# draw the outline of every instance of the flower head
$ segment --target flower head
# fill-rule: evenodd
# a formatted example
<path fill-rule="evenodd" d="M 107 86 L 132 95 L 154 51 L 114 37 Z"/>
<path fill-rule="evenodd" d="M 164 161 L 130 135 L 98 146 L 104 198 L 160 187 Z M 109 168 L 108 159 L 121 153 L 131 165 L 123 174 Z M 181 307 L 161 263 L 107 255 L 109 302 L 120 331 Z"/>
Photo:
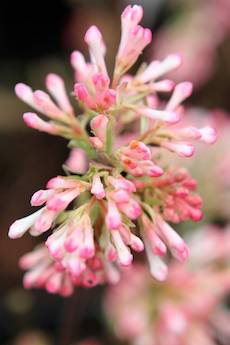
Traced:
<path fill-rule="evenodd" d="M 145 249 L 152 276 L 161 281 L 166 279 L 168 271 L 165 259 L 168 249 L 175 258 L 183 262 L 187 259 L 189 251 L 184 241 L 168 223 L 170 221 L 176 223 L 190 219 L 197 221 L 202 217 L 201 200 L 195 192 L 196 184 L 184 169 L 163 165 L 159 154 L 165 150 L 184 157 L 191 157 L 195 150 L 191 140 L 198 140 L 208 143 L 215 142 L 215 131 L 210 128 L 179 128 L 175 126 L 186 112 L 182 104 L 192 93 L 192 83 L 183 82 L 176 85 L 172 80 L 162 79 L 165 74 L 179 67 L 181 63 L 181 57 L 175 54 L 168 55 L 162 62 L 154 61 L 147 65 L 143 65 L 134 76 L 126 74 L 152 38 L 151 31 L 139 25 L 144 12 L 141 6 L 136 5 L 126 7 L 121 16 L 121 40 L 116 57 L 113 77 L 110 81 L 105 62 L 106 47 L 102 35 L 97 27 L 93 26 L 88 29 L 85 35 L 85 41 L 89 49 L 90 61 L 86 62 L 84 56 L 79 52 L 72 52 L 71 63 L 75 72 L 75 82 L 73 88 L 73 95 L 82 110 L 80 116 L 75 116 L 72 105 L 67 95 L 63 80 L 55 74 L 49 74 L 46 79 L 46 86 L 52 98 L 47 93 L 40 90 L 33 91 L 29 86 L 19 83 L 15 87 L 16 95 L 47 119 L 43 119 L 34 113 L 27 113 L 22 117 L 28 126 L 55 135 L 59 135 L 69 140 L 69 145 L 72 149 L 71 154 L 65 165 L 68 175 L 55 177 L 47 183 L 47 188 L 38 191 L 31 197 L 31 205 L 43 207 L 31 215 L 16 221 L 10 226 L 9 237 L 14 238 L 20 237 L 28 230 L 33 237 L 47 232 L 45 255 L 36 275 L 37 265 L 31 264 L 29 268 L 36 277 L 27 287 L 38 286 L 37 280 L 41 276 L 52 277 L 55 288 L 50 288 L 49 278 L 42 285 L 51 290 L 61 293 L 63 279 L 73 285 L 91 286 L 105 282 L 118 282 L 121 268 L 130 266 L 133 260 L 133 251 L 139 252 Z M 162 92 L 171 94 L 165 102 L 160 96 Z"/>

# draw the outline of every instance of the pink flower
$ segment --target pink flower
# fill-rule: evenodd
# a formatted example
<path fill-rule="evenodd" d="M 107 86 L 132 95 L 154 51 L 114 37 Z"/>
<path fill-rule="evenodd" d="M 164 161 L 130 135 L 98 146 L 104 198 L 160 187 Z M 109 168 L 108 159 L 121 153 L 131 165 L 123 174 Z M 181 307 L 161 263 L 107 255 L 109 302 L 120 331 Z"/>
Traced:
<path fill-rule="evenodd" d="M 229 229 L 224 230 L 208 226 L 200 230 L 196 230 L 188 239 L 191 251 L 191 257 L 186 266 L 170 262 L 168 280 L 160 283 L 150 279 L 148 272 L 143 264 L 136 264 L 130 269 L 125 271 L 119 283 L 115 286 L 111 286 L 107 291 L 104 306 L 105 313 L 108 318 L 113 330 L 119 339 L 130 344 L 154 345 L 177 344 L 190 345 L 197 342 L 201 344 L 227 344 L 229 339 L 229 312 L 224 306 L 223 301 L 230 292 L 230 272 L 228 263 L 229 257 L 229 251 L 222 250 L 220 240 L 229 245 Z M 157 274 L 160 281 L 164 275 L 165 266 L 150 252 L 150 265 L 152 274 Z M 206 244 L 206 238 L 209 242 L 215 244 L 215 249 Z M 215 250 L 223 254 L 215 256 Z"/>
<path fill-rule="evenodd" d="M 133 251 L 138 252 L 145 251 L 152 276 L 160 281 L 166 280 L 168 272 L 166 256 L 167 248 L 176 259 L 183 262 L 187 259 L 189 250 L 183 239 L 167 221 L 177 223 L 187 220 L 201 220 L 201 198 L 195 193 L 196 183 L 185 170 L 163 162 L 162 155 L 167 151 L 182 157 L 191 157 L 195 150 L 193 141 L 202 141 L 209 144 L 214 143 L 216 136 L 215 130 L 208 126 L 199 128 L 180 125 L 186 108 L 181 104 L 192 94 L 192 84 L 187 81 L 177 84 L 170 79 L 165 79 L 165 74 L 181 66 L 181 57 L 177 54 L 170 54 L 162 61 L 154 61 L 142 66 L 134 76 L 126 74 L 152 39 L 151 31 L 139 25 L 144 12 L 140 5 L 126 6 L 121 16 L 121 38 L 115 61 L 113 76 L 110 81 L 105 61 L 106 47 L 101 33 L 96 26 L 91 26 L 87 31 L 84 38 L 89 50 L 89 61 L 78 51 L 71 53 L 71 62 L 75 75 L 73 93 L 81 110 L 77 117 L 69 100 L 62 78 L 55 74 L 48 74 L 45 83 L 50 95 L 40 90 L 33 91 L 29 86 L 20 83 L 15 86 L 16 95 L 46 118 L 44 119 L 34 113 L 27 113 L 22 117 L 28 126 L 55 135 L 61 136 L 68 140 L 71 153 L 63 168 L 67 176 L 58 176 L 49 180 L 46 187 L 34 193 L 31 199 L 31 206 L 43 207 L 29 216 L 18 220 L 11 225 L 9 232 L 10 238 L 19 238 L 28 231 L 33 237 L 45 233 L 46 239 L 43 260 L 29 265 L 25 280 L 27 287 L 45 287 L 48 291 L 62 294 L 64 281 L 70 288 L 69 293 L 73 292 L 73 286 L 89 287 L 107 282 L 112 283 L 118 282 L 122 268 L 131 266 L 134 259 Z M 171 93 L 167 102 L 161 98 L 160 92 Z M 133 322 L 137 322 L 138 317 L 134 315 Z"/>

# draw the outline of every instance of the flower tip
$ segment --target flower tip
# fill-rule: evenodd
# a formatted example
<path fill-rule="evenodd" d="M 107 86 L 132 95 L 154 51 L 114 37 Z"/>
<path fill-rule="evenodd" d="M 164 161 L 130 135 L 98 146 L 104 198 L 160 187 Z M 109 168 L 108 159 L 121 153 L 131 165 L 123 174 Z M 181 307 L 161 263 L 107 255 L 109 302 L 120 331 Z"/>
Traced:
<path fill-rule="evenodd" d="M 179 112 L 175 111 L 173 112 L 168 112 L 166 119 L 166 122 L 170 124 L 174 124 L 178 123 L 181 119 L 181 116 Z"/>
<path fill-rule="evenodd" d="M 10 227 L 8 233 L 9 238 L 14 239 L 16 239 L 22 237 L 27 230 L 28 227 L 26 223 L 26 220 L 22 219 L 18 219 L 20 220 L 16 220 Z"/>
<path fill-rule="evenodd" d="M 88 97 L 88 92 L 85 86 L 79 83 L 76 83 L 74 86 L 74 93 L 75 95 L 79 100 L 84 102 Z"/>
<path fill-rule="evenodd" d="M 181 250 L 177 250 L 177 254 L 176 252 L 175 256 L 179 262 L 180 261 L 182 263 L 183 263 L 188 259 L 189 255 L 189 250 L 186 244 L 184 242 L 183 248 Z"/>
<path fill-rule="evenodd" d="M 190 97 L 193 91 L 193 86 L 192 82 L 190 82 L 186 81 L 186 82 L 179 83 L 176 87 L 179 91 L 180 90 L 181 95 L 183 95 L 183 98 L 187 98 Z"/>
<path fill-rule="evenodd" d="M 165 281 L 168 275 L 168 270 L 167 266 L 163 265 L 162 266 L 158 268 L 159 269 L 152 271 L 150 268 L 150 272 L 153 278 L 154 278 L 161 282 Z"/>
<path fill-rule="evenodd" d="M 38 117 L 36 113 L 28 112 L 23 114 L 23 119 L 26 125 L 31 128 L 36 128 L 36 124 L 38 119 Z"/>
<path fill-rule="evenodd" d="M 176 53 L 172 54 L 171 54 L 167 56 L 166 60 L 169 62 L 173 69 L 176 68 L 180 67 L 182 63 L 182 56 L 180 54 Z"/>
<path fill-rule="evenodd" d="M 201 136 L 201 140 L 206 143 L 209 144 L 214 144 L 216 142 L 217 138 L 217 133 L 215 129 L 211 127 L 205 127 L 200 130 Z"/>
<path fill-rule="evenodd" d="M 27 85 L 23 83 L 17 83 L 14 88 L 15 93 L 18 98 L 24 101 L 30 97 L 32 93 L 32 92 L 31 88 Z"/>
<path fill-rule="evenodd" d="M 87 44 L 89 44 L 89 45 L 98 40 L 101 40 L 102 38 L 102 36 L 100 30 L 94 25 L 92 26 L 86 31 L 84 39 Z"/>
<path fill-rule="evenodd" d="M 127 20 L 127 19 L 132 21 L 136 23 L 139 23 L 143 16 L 143 7 L 139 5 L 133 5 L 133 7 L 130 5 L 128 5 L 124 10 L 121 15 L 121 17 L 123 20 Z"/>
<path fill-rule="evenodd" d="M 20 231 L 18 231 L 17 221 L 15 221 L 10 227 L 8 233 L 8 237 L 12 239 L 16 239 L 21 237 L 22 235 Z"/>
<path fill-rule="evenodd" d="M 52 89 L 57 85 L 64 85 L 63 79 L 58 75 L 54 73 L 49 73 L 46 77 L 45 82 L 48 89 Z"/>

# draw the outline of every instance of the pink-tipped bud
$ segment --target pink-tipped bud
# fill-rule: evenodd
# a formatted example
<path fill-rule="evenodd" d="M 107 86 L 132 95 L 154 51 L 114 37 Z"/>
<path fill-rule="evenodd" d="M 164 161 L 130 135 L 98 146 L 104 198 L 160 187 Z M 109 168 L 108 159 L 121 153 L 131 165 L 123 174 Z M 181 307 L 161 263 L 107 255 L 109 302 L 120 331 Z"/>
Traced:
<path fill-rule="evenodd" d="M 86 101 L 89 97 L 89 94 L 87 89 L 83 84 L 77 83 L 74 86 L 74 91 L 75 95 L 78 99 L 79 101 L 86 102 Z"/>
<path fill-rule="evenodd" d="M 98 74 L 94 74 L 92 78 L 93 83 L 97 92 L 97 90 L 101 91 L 107 89 L 109 85 L 109 77 L 108 79 L 107 75 L 104 75 L 100 73 L 96 73 Z"/>
<path fill-rule="evenodd" d="M 86 43 L 88 44 L 91 56 L 92 63 L 96 65 L 98 72 L 100 72 L 106 75 L 107 75 L 107 71 L 104 59 L 105 51 L 106 53 L 106 48 L 101 34 L 99 30 L 96 26 L 91 26 L 87 31 L 84 38 Z"/>
<path fill-rule="evenodd" d="M 136 190 L 135 184 L 131 181 L 122 177 L 116 178 L 109 176 L 108 179 L 109 183 L 116 189 L 118 190 L 121 189 L 125 190 L 130 193 L 133 192 L 137 191 Z"/>
<path fill-rule="evenodd" d="M 168 269 L 166 265 L 162 259 L 158 256 L 154 254 L 149 244 L 148 240 L 144 237 L 145 248 L 149 265 L 151 276 L 152 274 L 152 277 L 160 281 L 164 281 L 167 277 L 168 273 Z"/>
<path fill-rule="evenodd" d="M 159 216 L 158 215 L 156 219 L 157 225 L 157 232 L 161 238 L 163 238 L 169 247 L 172 253 L 179 261 L 183 262 L 188 258 L 189 252 L 188 248 L 184 241 L 171 226 L 167 223 Z"/>
<path fill-rule="evenodd" d="M 57 107 L 48 94 L 40 90 L 38 90 L 34 92 L 33 96 L 35 104 L 39 107 L 44 114 L 53 119 L 57 119 L 60 120 L 64 118 L 64 114 L 62 110 Z"/>
<path fill-rule="evenodd" d="M 43 212 L 41 214 L 36 220 L 33 226 L 30 231 L 30 234 L 33 236 L 38 236 L 42 233 L 47 231 L 51 228 L 52 224 L 55 219 L 57 215 L 55 211 L 51 210 L 48 210 L 46 207 Z"/>
<path fill-rule="evenodd" d="M 120 235 L 119 231 L 114 230 L 111 233 L 113 241 L 114 244 L 117 251 L 118 259 L 120 265 L 125 266 L 129 266 L 131 263 L 133 259 L 133 257 L 129 249 L 125 244 L 122 239 L 121 235 Z"/>
<path fill-rule="evenodd" d="M 36 106 L 35 105 L 33 99 L 33 92 L 31 88 L 27 85 L 23 83 L 19 83 L 15 85 L 15 93 L 19 99 L 26 103 L 32 107 Z"/>
<path fill-rule="evenodd" d="M 68 169 L 70 171 L 77 174 L 83 174 L 87 172 L 89 165 L 88 159 L 86 154 L 84 150 L 79 148 L 73 148 L 70 152 L 70 154 L 68 158 L 65 162 L 65 165 Z"/>
<path fill-rule="evenodd" d="M 193 86 L 191 82 L 183 82 L 178 84 L 177 84 L 171 97 L 166 107 L 166 110 L 169 111 L 173 111 L 186 99 L 192 94 Z"/>
<path fill-rule="evenodd" d="M 167 141 L 165 141 L 161 143 L 161 146 L 169 150 L 169 151 L 177 153 L 179 156 L 184 157 L 191 157 L 194 153 L 195 150 L 193 145 L 186 143 L 178 143 Z"/>
<path fill-rule="evenodd" d="M 132 21 L 135 25 L 139 23 L 141 20 L 143 16 L 143 9 L 142 7 L 138 5 L 133 5 L 135 6 L 128 5 L 124 10 L 121 15 L 122 23 L 123 21 L 125 25 L 128 21 Z"/>
<path fill-rule="evenodd" d="M 80 193 L 79 189 L 78 188 L 76 189 L 71 189 L 54 195 L 49 198 L 48 199 L 46 204 L 48 209 L 56 212 L 60 212 L 64 210 Z"/>
<path fill-rule="evenodd" d="M 201 138 L 201 135 L 200 130 L 195 127 L 194 127 L 190 126 L 192 127 L 183 128 L 183 129 L 179 131 L 179 136 L 182 138 L 192 139 L 196 139 L 197 140 Z"/>
<path fill-rule="evenodd" d="M 130 245 L 133 250 L 137 252 L 140 252 L 144 250 L 144 244 L 142 240 L 137 236 L 131 233 L 130 234 Z"/>
<path fill-rule="evenodd" d="M 119 203 L 118 206 L 119 210 L 124 213 L 127 217 L 133 220 L 137 219 L 140 216 L 142 212 L 142 210 L 138 202 L 134 199 L 130 198 L 129 202 Z"/>
<path fill-rule="evenodd" d="M 53 178 L 48 181 L 46 187 L 50 189 L 72 189 L 77 188 L 81 191 L 83 191 L 85 188 L 82 182 L 78 180 L 77 179 L 60 176 L 58 176 Z"/>
<path fill-rule="evenodd" d="M 115 203 L 115 202 L 110 199 L 108 201 L 108 210 L 106 216 L 106 224 L 108 228 L 109 229 L 111 230 L 118 229 L 121 224 L 121 216 Z"/>
<path fill-rule="evenodd" d="M 108 109 L 109 108 L 115 103 L 116 99 L 116 91 L 112 89 L 109 89 L 105 91 L 104 96 L 102 102 L 102 104 L 101 104 L 104 109 Z"/>
<path fill-rule="evenodd" d="M 92 184 L 91 193 L 95 195 L 98 200 L 99 198 L 99 200 L 104 198 L 105 196 L 105 192 L 104 187 L 99 176 L 98 175 L 94 175 Z"/>
<path fill-rule="evenodd" d="M 110 197 L 117 203 L 119 203 L 128 202 L 130 198 L 130 196 L 128 192 L 124 190 L 116 190 L 110 193 Z"/>
<path fill-rule="evenodd" d="M 106 133 L 108 122 L 108 118 L 104 115 L 97 115 L 91 120 L 90 124 L 91 128 L 96 136 L 103 142 L 105 141 L 106 137 Z"/>
<path fill-rule="evenodd" d="M 84 82 L 88 78 L 89 74 L 89 69 L 84 57 L 79 51 L 75 51 L 73 52 L 72 53 L 70 59 L 72 67 L 73 67 L 76 73 L 76 80 Z"/>
<path fill-rule="evenodd" d="M 31 204 L 31 206 L 40 206 L 44 204 L 47 200 L 47 198 L 53 194 L 55 192 L 51 190 L 40 190 L 36 192 L 35 192 L 32 197 L 30 202 Z"/>
<path fill-rule="evenodd" d="M 171 80 L 164 80 L 157 82 L 152 85 L 153 91 L 160 92 L 171 92 L 173 89 L 175 85 L 175 83 Z"/>
<path fill-rule="evenodd" d="M 55 126 L 52 123 L 42 120 L 37 114 L 29 112 L 23 114 L 23 119 L 27 126 L 34 129 L 41 131 L 46 132 L 50 134 L 57 134 L 58 132 L 58 131 Z"/>
<path fill-rule="evenodd" d="M 101 33 L 98 28 L 94 25 L 93 25 L 86 31 L 85 36 L 84 38 L 86 43 L 89 45 L 96 44 L 103 39 Z"/>
<path fill-rule="evenodd" d="M 28 216 L 17 220 L 11 225 L 9 229 L 8 236 L 12 239 L 14 239 L 22 237 L 25 233 L 25 232 L 29 230 L 40 216 L 44 210 L 46 208 L 43 208 Z"/>
<path fill-rule="evenodd" d="M 162 62 L 158 61 L 152 61 L 143 72 L 139 75 L 138 74 L 137 80 L 141 81 L 141 82 L 145 83 L 149 81 L 158 79 L 159 78 L 163 75 L 177 68 L 181 65 L 181 59 L 180 55 L 176 54 L 171 54 L 166 57 Z"/>
<path fill-rule="evenodd" d="M 208 144 L 212 144 L 216 142 L 217 138 L 217 134 L 215 129 L 211 127 L 207 127 L 209 126 L 202 128 L 199 130 L 201 135 L 201 139 L 200 140 Z"/>
<path fill-rule="evenodd" d="M 63 111 L 69 114 L 73 114 L 73 109 L 69 101 L 66 91 L 63 79 L 59 76 L 55 74 L 51 73 L 47 75 L 46 80 L 46 84 L 47 88 L 51 94 L 55 99 L 56 100 Z"/>
<path fill-rule="evenodd" d="M 180 116 L 179 112 L 173 111 L 169 111 L 159 110 L 148 108 L 147 107 L 145 108 L 138 109 L 138 113 L 141 115 L 143 115 L 150 118 L 154 120 L 160 120 L 165 121 L 165 122 L 170 124 L 174 124 L 180 121 Z"/>
<path fill-rule="evenodd" d="M 131 158 L 132 158 L 140 160 L 147 160 L 151 159 L 151 151 L 148 146 L 147 146 L 142 142 L 134 140 L 132 140 L 127 149 L 125 148 L 123 153 Z"/>

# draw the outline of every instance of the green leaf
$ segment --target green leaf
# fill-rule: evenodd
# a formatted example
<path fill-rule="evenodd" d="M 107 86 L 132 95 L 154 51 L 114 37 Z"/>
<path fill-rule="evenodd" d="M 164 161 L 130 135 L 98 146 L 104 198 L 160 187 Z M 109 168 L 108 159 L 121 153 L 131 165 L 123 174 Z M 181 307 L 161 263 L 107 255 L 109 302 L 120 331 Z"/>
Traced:
<path fill-rule="evenodd" d="M 75 147 L 83 149 L 85 151 L 89 158 L 94 159 L 97 157 L 97 154 L 93 147 L 92 147 L 90 143 L 83 139 L 74 139 L 69 142 L 68 147 L 73 148 Z"/>
<path fill-rule="evenodd" d="M 110 119 L 107 127 L 106 136 L 105 150 L 108 155 L 111 155 L 112 154 L 113 138 L 113 119 Z"/>

